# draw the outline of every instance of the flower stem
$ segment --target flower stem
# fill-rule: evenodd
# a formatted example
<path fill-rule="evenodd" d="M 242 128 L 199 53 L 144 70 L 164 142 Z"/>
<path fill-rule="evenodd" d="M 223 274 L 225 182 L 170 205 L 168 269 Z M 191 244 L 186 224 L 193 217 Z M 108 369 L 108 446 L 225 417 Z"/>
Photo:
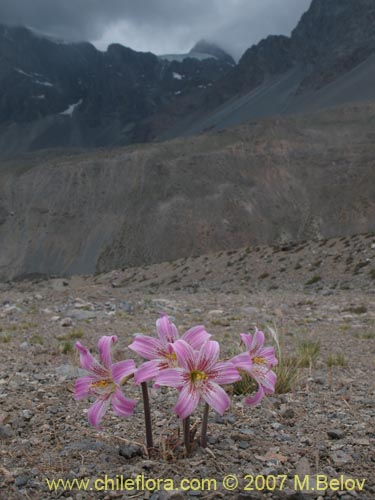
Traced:
<path fill-rule="evenodd" d="M 149 454 L 153 447 L 152 424 L 151 419 L 150 403 L 149 399 L 148 386 L 146 382 L 141 383 L 143 400 L 144 408 L 145 428 L 146 432 L 146 445 Z"/>
<path fill-rule="evenodd" d="M 189 416 L 184 419 L 183 420 L 183 425 L 184 443 L 187 455 L 191 454 L 190 453 L 190 418 Z"/>
<path fill-rule="evenodd" d="M 201 429 L 201 435 L 200 444 L 202 448 L 206 448 L 207 446 L 207 433 L 208 423 L 209 405 L 206 403 L 204 407 Z"/>

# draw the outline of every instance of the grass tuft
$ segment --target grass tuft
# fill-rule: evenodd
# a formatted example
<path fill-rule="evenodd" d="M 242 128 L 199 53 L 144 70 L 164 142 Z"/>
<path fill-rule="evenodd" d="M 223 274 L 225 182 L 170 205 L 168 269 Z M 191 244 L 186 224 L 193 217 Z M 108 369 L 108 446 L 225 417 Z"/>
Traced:
<path fill-rule="evenodd" d="M 305 368 L 309 367 L 311 368 L 315 363 L 320 353 L 320 342 L 317 342 L 309 340 L 303 340 L 298 344 L 297 349 L 297 361 L 300 367 Z"/>
<path fill-rule="evenodd" d="M 340 367 L 338 366 L 344 367 L 348 365 L 347 360 L 344 354 L 340 353 L 335 353 L 337 354 L 331 354 L 327 359 L 327 366 L 330 367 Z"/>

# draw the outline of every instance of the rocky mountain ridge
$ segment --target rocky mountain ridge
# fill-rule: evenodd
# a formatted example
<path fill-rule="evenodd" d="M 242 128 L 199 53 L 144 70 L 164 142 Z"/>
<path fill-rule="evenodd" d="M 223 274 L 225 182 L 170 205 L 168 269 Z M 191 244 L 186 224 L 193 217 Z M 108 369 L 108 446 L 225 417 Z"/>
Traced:
<path fill-rule="evenodd" d="M 266 116 L 302 113 L 352 102 L 375 100 L 375 86 L 371 84 L 375 76 L 375 6 L 371 0 L 314 0 L 289 37 L 272 35 L 247 50 L 237 64 L 220 48 L 204 40 L 199 41 L 187 57 L 168 56 L 161 58 L 149 53 L 139 53 L 117 44 L 110 45 L 104 54 L 88 43 L 68 44 L 44 38 L 25 28 L 0 27 L 0 58 L 2 62 L 0 73 L 0 157 L 47 148 L 73 147 L 78 148 L 109 147 L 152 141 L 222 129 Z"/>

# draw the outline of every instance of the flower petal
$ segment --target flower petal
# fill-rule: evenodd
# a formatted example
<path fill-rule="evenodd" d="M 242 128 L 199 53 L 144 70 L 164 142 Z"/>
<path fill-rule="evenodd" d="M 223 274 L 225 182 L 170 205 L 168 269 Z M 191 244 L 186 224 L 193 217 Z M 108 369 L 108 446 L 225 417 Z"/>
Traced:
<path fill-rule="evenodd" d="M 178 340 L 172 344 L 172 348 L 176 354 L 179 366 L 184 368 L 189 371 L 193 369 L 196 364 L 197 360 L 197 351 L 194 351 L 190 345 L 184 340 Z"/>
<path fill-rule="evenodd" d="M 181 420 L 192 414 L 198 405 L 200 400 L 201 395 L 200 395 L 199 391 L 195 390 L 193 386 L 190 384 L 184 387 L 180 392 L 178 400 L 176 405 L 174 409 Z"/>
<path fill-rule="evenodd" d="M 258 384 L 262 386 L 266 393 L 270 394 L 275 391 L 276 378 L 277 378 L 275 373 L 268 366 L 264 364 L 254 364 L 251 370 L 250 374 L 258 383 Z"/>
<path fill-rule="evenodd" d="M 74 345 L 80 353 L 80 364 L 83 369 L 88 371 L 101 378 L 107 378 L 109 374 L 108 370 L 101 365 L 99 363 L 91 354 L 87 348 L 85 348 L 79 341 Z"/>
<path fill-rule="evenodd" d="M 105 368 L 109 369 L 110 368 L 112 363 L 111 354 L 111 349 L 113 345 L 117 342 L 117 336 L 113 335 L 114 336 L 103 336 L 99 339 L 98 344 L 98 348 L 100 356 L 101 363 L 103 364 Z"/>
<path fill-rule="evenodd" d="M 260 349 L 258 356 L 261 357 L 265 359 L 266 363 L 270 366 L 274 366 L 278 364 L 278 361 L 275 355 L 275 351 L 274 347 L 270 346 L 265 348 Z"/>
<path fill-rule="evenodd" d="M 91 384 L 94 382 L 99 380 L 97 377 L 93 376 L 85 376 L 76 380 L 75 385 L 75 397 L 74 395 L 75 400 L 79 400 L 88 397 L 91 393 Z"/>
<path fill-rule="evenodd" d="M 224 389 L 214 382 L 208 382 L 203 393 L 203 397 L 208 404 L 217 412 L 222 416 L 226 410 L 230 407 L 230 399 L 224 390 Z"/>
<path fill-rule="evenodd" d="M 112 397 L 112 407 L 115 414 L 119 416 L 131 416 L 134 412 L 134 408 L 136 405 L 137 401 L 126 398 L 118 387 Z"/>
<path fill-rule="evenodd" d="M 203 325 L 199 325 L 187 330 L 181 338 L 186 341 L 193 349 L 198 350 L 206 341 L 210 339 L 211 335 L 205 329 Z"/>
<path fill-rule="evenodd" d="M 252 406 L 254 406 L 260 403 L 264 396 L 265 395 L 263 389 L 261 385 L 259 385 L 257 393 L 253 396 L 250 396 L 246 397 L 244 401 L 245 405 Z"/>
<path fill-rule="evenodd" d="M 247 372 L 250 372 L 252 368 L 253 364 L 251 357 L 249 353 L 250 352 L 245 352 L 236 356 L 229 361 L 238 369 L 240 369 Z"/>
<path fill-rule="evenodd" d="M 204 371 L 209 371 L 217 362 L 219 358 L 220 352 L 220 347 L 218 342 L 214 341 L 208 340 L 200 349 L 198 357 L 198 361 L 196 365 L 199 370 Z"/>
<path fill-rule="evenodd" d="M 241 379 L 241 376 L 236 366 L 229 362 L 220 362 L 215 365 L 214 370 L 216 374 L 213 380 L 218 384 L 222 385 L 223 384 L 230 384 L 237 381 Z"/>
<path fill-rule="evenodd" d="M 251 350 L 252 344 L 252 335 L 247 333 L 241 333 L 240 335 L 241 339 L 244 344 L 246 349 L 249 351 Z"/>
<path fill-rule="evenodd" d="M 141 365 L 135 373 L 135 384 L 139 384 L 143 382 L 148 381 L 157 377 L 162 369 L 163 364 L 161 359 L 157 359 L 155 360 L 147 361 Z"/>
<path fill-rule="evenodd" d="M 89 409 L 88 412 L 88 418 L 89 424 L 95 427 L 100 429 L 100 423 L 106 412 L 109 406 L 111 398 L 109 394 L 105 396 L 97 399 Z"/>
<path fill-rule="evenodd" d="M 184 377 L 183 379 L 184 370 L 180 368 L 168 368 L 161 371 L 157 377 L 155 383 L 155 387 L 162 386 L 167 386 L 171 387 L 178 388 L 184 385 Z"/>
<path fill-rule="evenodd" d="M 251 355 L 255 355 L 259 349 L 263 347 L 265 339 L 265 336 L 263 332 L 257 329 L 256 329 L 255 333 L 252 339 L 252 344 L 250 350 Z"/>
<path fill-rule="evenodd" d="M 130 375 L 134 374 L 136 370 L 136 366 L 134 360 L 125 360 L 113 364 L 111 368 L 112 373 L 112 377 L 114 381 L 116 384 L 120 384 L 122 380 Z"/>
<path fill-rule="evenodd" d="M 149 336 L 137 335 L 131 345 L 129 345 L 129 349 L 131 349 L 144 358 L 150 360 L 160 357 L 160 351 L 165 350 L 165 346 L 161 342 L 160 340 Z"/>
<path fill-rule="evenodd" d="M 171 343 L 175 341 L 179 338 L 179 334 L 176 326 L 172 322 L 168 315 L 162 314 L 160 318 L 157 320 L 156 325 L 157 333 L 160 339 L 165 343 Z"/>

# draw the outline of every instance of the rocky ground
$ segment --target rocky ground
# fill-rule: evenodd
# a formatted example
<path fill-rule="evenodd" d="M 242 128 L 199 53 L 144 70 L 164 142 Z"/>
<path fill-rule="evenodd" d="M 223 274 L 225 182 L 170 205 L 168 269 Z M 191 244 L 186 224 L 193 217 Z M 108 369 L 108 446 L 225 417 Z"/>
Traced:
<path fill-rule="evenodd" d="M 375 499 L 375 390 L 373 377 L 375 354 L 375 234 L 360 236 L 312 242 L 292 246 L 247 248 L 135 269 L 126 269 L 91 277 L 60 278 L 0 284 L 0 331 L 1 353 L 0 384 L 0 434 L 1 440 L 0 497 L 10 499 L 49 499 L 65 497 L 76 499 L 143 498 L 147 499 L 188 498 L 312 498 Z M 270 326 L 279 332 L 284 359 L 299 359 L 301 344 L 319 345 L 316 355 L 296 371 L 297 379 L 291 391 L 269 397 L 256 409 L 243 408 L 243 395 L 233 395 L 231 409 L 222 417 L 209 413 L 209 448 L 204 450 L 195 445 L 190 457 L 184 456 L 178 419 L 171 413 L 177 394 L 169 389 L 151 390 L 157 456 L 146 457 L 143 452 L 143 417 L 141 401 L 133 418 L 120 420 L 109 411 L 104 420 L 104 433 L 89 427 L 86 415 L 88 405 L 86 401 L 75 402 L 73 396 L 74 381 L 79 373 L 78 357 L 73 346 L 77 339 L 94 351 L 100 334 L 115 334 L 119 337 L 118 359 L 132 354 L 126 349 L 135 332 L 154 334 L 156 320 L 160 311 L 170 314 L 182 331 L 196 324 L 203 324 L 221 343 L 224 357 L 236 351 L 240 332 L 252 331 L 255 325 L 267 332 Z M 160 492 L 82 491 L 49 491 L 45 479 L 102 478 L 106 473 L 111 479 L 117 476 L 174 479 L 217 479 L 217 491 Z M 366 479 L 363 491 L 317 491 L 313 478 L 303 496 L 293 490 L 295 474 Z M 282 491 L 244 491 L 246 484 L 251 487 L 249 476 L 284 475 L 288 476 Z M 227 475 L 237 475 L 240 485 L 233 491 L 224 490 L 223 481 Z M 193 427 L 199 425 L 200 415 L 197 411 L 193 418 Z M 129 386 L 126 393 L 137 396 L 137 390 Z M 278 390 L 287 390 L 283 383 Z"/>

